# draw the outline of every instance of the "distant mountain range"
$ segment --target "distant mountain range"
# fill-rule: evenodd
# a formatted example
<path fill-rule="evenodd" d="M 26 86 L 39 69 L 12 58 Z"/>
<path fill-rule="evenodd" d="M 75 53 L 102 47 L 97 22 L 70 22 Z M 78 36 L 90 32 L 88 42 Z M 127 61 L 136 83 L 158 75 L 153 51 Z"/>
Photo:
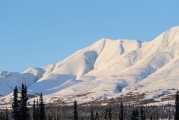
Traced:
<path fill-rule="evenodd" d="M 167 31 L 164 32 L 153 40 L 148 42 L 133 40 L 120 39 L 118 40 L 102 39 L 88 47 L 78 51 L 64 60 L 57 63 L 40 68 L 29 68 L 22 73 L 0 71 L 0 103 L 5 103 L 9 102 L 12 95 L 13 90 L 16 85 L 20 87 L 22 83 L 26 83 L 28 87 L 28 94 L 34 97 L 38 96 L 41 91 L 44 95 L 45 102 L 49 103 L 57 101 L 66 102 L 70 102 L 74 100 L 85 102 L 95 101 L 118 97 L 119 96 L 133 95 L 138 94 L 143 96 L 142 100 L 147 100 L 151 99 L 155 101 L 161 101 L 173 94 L 179 89 L 179 27 L 174 27 Z"/>

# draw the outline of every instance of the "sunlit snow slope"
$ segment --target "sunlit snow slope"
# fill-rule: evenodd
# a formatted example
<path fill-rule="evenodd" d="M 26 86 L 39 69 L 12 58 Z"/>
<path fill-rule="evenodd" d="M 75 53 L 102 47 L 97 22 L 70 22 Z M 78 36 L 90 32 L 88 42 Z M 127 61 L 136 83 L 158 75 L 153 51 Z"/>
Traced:
<path fill-rule="evenodd" d="M 116 97 L 122 95 L 126 95 L 130 93 L 136 94 L 143 94 L 145 99 L 160 100 L 166 96 L 174 94 L 179 88 L 179 27 L 174 27 L 169 30 L 163 33 L 153 40 L 149 42 L 143 42 L 135 40 L 128 40 L 122 39 L 116 40 L 102 39 L 90 46 L 84 49 L 78 51 L 74 54 L 64 60 L 52 65 L 47 66 L 42 68 L 30 68 L 21 74 L 19 73 L 4 72 L 0 72 L 0 91 L 1 101 L 8 101 L 14 87 L 17 84 L 20 88 L 21 83 L 26 83 L 29 90 L 28 94 L 37 96 L 42 91 L 45 96 L 45 101 L 48 102 L 61 101 L 70 102 L 75 99 L 83 102 L 87 102 L 96 100 L 100 100 L 112 97 Z"/>

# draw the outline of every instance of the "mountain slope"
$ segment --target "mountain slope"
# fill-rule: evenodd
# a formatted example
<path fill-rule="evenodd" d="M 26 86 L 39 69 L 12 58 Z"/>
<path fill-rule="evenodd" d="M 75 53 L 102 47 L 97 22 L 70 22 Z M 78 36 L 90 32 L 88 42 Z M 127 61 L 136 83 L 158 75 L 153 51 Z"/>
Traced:
<path fill-rule="evenodd" d="M 145 95 L 143 99 L 149 99 L 160 100 L 165 97 L 173 94 L 178 90 L 179 82 L 178 80 L 179 76 L 178 72 L 179 70 L 179 27 L 175 27 L 163 33 L 156 38 L 150 42 L 143 42 L 135 40 L 122 40 L 124 39 L 117 40 L 101 39 L 101 40 L 86 48 L 78 51 L 69 57 L 64 60 L 52 65 L 47 66 L 42 68 L 30 68 L 21 74 L 17 73 L 1 72 L 0 75 L 0 92 L 3 99 L 7 99 L 6 95 L 10 94 L 15 85 L 19 86 L 22 82 L 28 84 L 29 94 L 34 95 L 38 95 L 41 91 L 46 95 L 45 98 L 46 102 L 53 102 L 59 100 L 67 102 L 71 102 L 75 99 L 80 101 L 87 102 L 96 100 L 100 100 L 112 97 L 116 97 L 122 95 L 126 95 L 130 93 L 137 94 L 141 94 Z"/>

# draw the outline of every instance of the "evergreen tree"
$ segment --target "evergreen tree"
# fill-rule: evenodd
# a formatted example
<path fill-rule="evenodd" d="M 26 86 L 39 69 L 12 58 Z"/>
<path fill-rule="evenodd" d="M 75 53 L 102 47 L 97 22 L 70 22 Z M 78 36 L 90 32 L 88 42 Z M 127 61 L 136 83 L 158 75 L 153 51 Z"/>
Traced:
<path fill-rule="evenodd" d="M 1 112 L 1 119 L 0 120 L 4 120 L 5 118 L 5 116 L 3 112 Z"/>
<path fill-rule="evenodd" d="M 0 120 L 2 120 L 3 113 L 1 111 L 0 114 Z"/>
<path fill-rule="evenodd" d="M 179 120 L 179 91 L 177 91 L 175 102 L 175 115 L 174 120 Z"/>
<path fill-rule="evenodd" d="M 99 120 L 99 115 L 97 111 L 96 113 L 95 120 Z"/>
<path fill-rule="evenodd" d="M 37 102 L 36 107 L 36 120 L 40 120 L 40 116 L 39 112 L 40 114 L 39 109 L 39 102 L 37 98 L 37 101 L 36 104 Z"/>
<path fill-rule="evenodd" d="M 136 108 L 132 113 L 130 120 L 138 120 L 139 116 L 138 110 Z"/>
<path fill-rule="evenodd" d="M 143 106 L 141 106 L 140 111 L 140 120 L 145 120 L 146 118 L 144 110 L 143 111 Z"/>
<path fill-rule="evenodd" d="M 12 116 L 13 120 L 20 120 L 20 116 L 19 103 L 18 96 L 18 92 L 17 85 L 14 90 L 13 97 L 12 110 Z"/>
<path fill-rule="evenodd" d="M 22 84 L 21 94 L 20 107 L 20 112 L 21 120 L 29 120 L 30 119 L 28 107 L 27 109 L 27 102 L 28 98 L 27 95 L 27 89 L 26 85 Z"/>
<path fill-rule="evenodd" d="M 94 120 L 94 116 L 92 106 L 91 108 L 91 116 L 90 120 Z"/>
<path fill-rule="evenodd" d="M 43 96 L 41 92 L 39 102 L 39 116 L 40 120 L 45 120 L 45 105 L 43 101 Z"/>
<path fill-rule="evenodd" d="M 77 101 L 74 101 L 74 115 L 73 113 L 74 117 L 74 120 L 78 120 L 78 116 L 77 105 Z"/>
<path fill-rule="evenodd" d="M 123 102 L 121 100 L 120 109 L 120 116 L 119 120 L 123 120 L 124 119 L 123 114 L 124 116 L 124 112 L 123 108 L 124 110 Z"/>
<path fill-rule="evenodd" d="M 170 112 L 171 106 L 168 102 L 168 108 L 169 106 L 168 111 L 168 120 L 170 120 L 172 116 L 171 115 L 171 110 Z"/>
<path fill-rule="evenodd" d="M 108 110 L 108 108 L 106 108 L 104 112 L 104 120 L 107 120 Z"/>
<path fill-rule="evenodd" d="M 104 120 L 112 120 L 112 113 L 111 108 L 106 108 L 104 112 Z"/>
<path fill-rule="evenodd" d="M 4 113 L 2 111 L 0 114 L 0 120 L 4 120 L 5 118 L 4 117 Z"/>
<path fill-rule="evenodd" d="M 5 119 L 3 120 L 9 120 L 9 116 L 8 109 L 6 107 L 5 114 Z"/>
<path fill-rule="evenodd" d="M 108 110 L 109 118 L 109 120 L 112 120 L 112 111 L 110 107 Z"/>
<path fill-rule="evenodd" d="M 36 116 L 37 113 L 36 108 L 36 101 L 34 99 L 33 104 L 33 120 L 38 120 L 37 118 L 37 114 Z"/>

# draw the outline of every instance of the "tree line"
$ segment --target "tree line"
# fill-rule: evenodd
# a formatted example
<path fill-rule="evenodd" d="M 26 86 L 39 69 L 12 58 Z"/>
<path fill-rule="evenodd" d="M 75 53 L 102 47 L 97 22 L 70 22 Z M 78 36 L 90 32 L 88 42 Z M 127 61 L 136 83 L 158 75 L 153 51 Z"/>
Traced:
<path fill-rule="evenodd" d="M 40 97 L 40 98 L 34 101 L 32 106 L 28 103 L 27 86 L 24 84 L 22 84 L 21 88 L 21 92 L 19 93 L 17 86 L 14 88 L 13 95 L 12 108 L 11 110 L 5 109 L 7 110 L 1 110 L 0 115 L 0 120 L 45 120 L 45 105 L 43 101 L 43 96 L 41 92 Z M 32 111 L 34 112 L 31 112 Z"/>
<path fill-rule="evenodd" d="M 179 120 L 179 92 L 176 93 L 175 100 L 175 105 L 169 105 L 171 104 L 160 106 L 149 106 L 139 105 L 123 104 L 123 100 L 116 104 L 112 103 L 104 106 L 92 104 L 93 103 L 87 105 L 77 104 L 77 101 L 74 101 L 73 105 L 71 107 L 70 105 L 58 106 L 45 105 L 43 100 L 43 96 L 41 92 L 39 99 L 34 100 L 32 105 L 28 103 L 27 86 L 23 83 L 20 92 L 19 91 L 17 87 L 17 86 L 14 88 L 12 104 L 12 109 L 10 109 L 0 110 L 0 120 L 157 120 L 162 119 L 175 120 Z"/>

